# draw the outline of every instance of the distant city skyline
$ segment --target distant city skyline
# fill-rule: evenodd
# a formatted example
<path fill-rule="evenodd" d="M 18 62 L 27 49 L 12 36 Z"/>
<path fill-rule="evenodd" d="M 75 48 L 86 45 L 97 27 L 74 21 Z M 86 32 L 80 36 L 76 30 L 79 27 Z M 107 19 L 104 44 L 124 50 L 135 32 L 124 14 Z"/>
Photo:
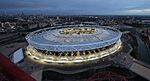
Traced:
<path fill-rule="evenodd" d="M 0 14 L 16 14 L 24 12 L 22 13 L 26 14 L 37 14 L 54 15 L 150 15 L 150 0 L 0 0 Z"/>

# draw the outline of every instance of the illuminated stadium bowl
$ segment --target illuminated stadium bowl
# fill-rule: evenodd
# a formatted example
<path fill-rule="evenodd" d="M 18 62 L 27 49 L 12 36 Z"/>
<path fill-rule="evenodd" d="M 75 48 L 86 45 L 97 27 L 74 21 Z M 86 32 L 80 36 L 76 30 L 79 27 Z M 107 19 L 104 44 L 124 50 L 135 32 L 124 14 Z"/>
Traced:
<path fill-rule="evenodd" d="M 26 36 L 26 39 L 29 44 L 27 47 L 26 53 L 30 58 L 43 63 L 50 64 L 55 64 L 62 63 L 66 64 L 71 63 L 84 62 L 92 60 L 100 59 L 101 58 L 112 54 L 120 49 L 121 45 L 120 36 L 121 38 L 122 33 L 118 30 L 117 29 L 105 26 L 87 26 L 81 27 L 75 26 L 71 27 L 63 26 L 61 27 L 52 27 L 38 30 L 31 33 Z"/>

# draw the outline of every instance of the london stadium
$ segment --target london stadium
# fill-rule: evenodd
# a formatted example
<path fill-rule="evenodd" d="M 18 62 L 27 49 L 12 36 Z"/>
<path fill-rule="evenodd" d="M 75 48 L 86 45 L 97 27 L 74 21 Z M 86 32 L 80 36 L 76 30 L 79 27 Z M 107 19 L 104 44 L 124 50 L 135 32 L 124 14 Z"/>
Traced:
<path fill-rule="evenodd" d="M 121 42 L 120 38 L 122 34 L 120 31 L 114 28 L 106 26 L 96 26 L 92 27 L 88 26 L 81 26 L 83 27 L 77 26 L 62 26 L 60 27 L 54 27 L 42 29 L 35 31 L 31 33 L 26 36 L 26 39 L 29 44 L 26 49 L 26 55 L 31 59 L 35 61 L 43 64 L 56 65 L 64 64 L 65 65 L 74 65 L 77 63 L 83 63 L 92 61 L 96 60 L 112 55 L 121 48 Z"/>

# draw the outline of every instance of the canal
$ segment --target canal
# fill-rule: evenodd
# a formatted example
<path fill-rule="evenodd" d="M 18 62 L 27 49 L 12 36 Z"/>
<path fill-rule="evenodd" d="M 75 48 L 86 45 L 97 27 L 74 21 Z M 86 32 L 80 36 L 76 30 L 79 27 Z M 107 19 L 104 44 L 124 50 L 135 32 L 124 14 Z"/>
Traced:
<path fill-rule="evenodd" d="M 145 63 L 150 64 L 150 53 L 147 46 L 145 42 L 141 36 L 136 30 L 133 29 L 131 30 L 132 34 L 136 37 L 137 45 L 138 43 L 137 51 L 138 55 L 137 53 L 137 59 Z"/>

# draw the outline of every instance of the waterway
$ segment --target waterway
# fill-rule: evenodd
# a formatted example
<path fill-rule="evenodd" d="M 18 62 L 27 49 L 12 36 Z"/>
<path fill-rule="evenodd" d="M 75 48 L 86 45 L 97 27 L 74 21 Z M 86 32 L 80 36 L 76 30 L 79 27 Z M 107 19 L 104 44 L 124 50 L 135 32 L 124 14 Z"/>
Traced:
<path fill-rule="evenodd" d="M 137 43 L 138 45 L 137 50 L 138 48 L 137 52 L 138 50 L 137 54 L 138 52 L 137 56 L 137 59 L 145 63 L 150 64 L 150 53 L 146 44 L 145 41 L 144 42 L 141 36 L 136 30 L 132 29 L 131 31 L 136 38 Z"/>

